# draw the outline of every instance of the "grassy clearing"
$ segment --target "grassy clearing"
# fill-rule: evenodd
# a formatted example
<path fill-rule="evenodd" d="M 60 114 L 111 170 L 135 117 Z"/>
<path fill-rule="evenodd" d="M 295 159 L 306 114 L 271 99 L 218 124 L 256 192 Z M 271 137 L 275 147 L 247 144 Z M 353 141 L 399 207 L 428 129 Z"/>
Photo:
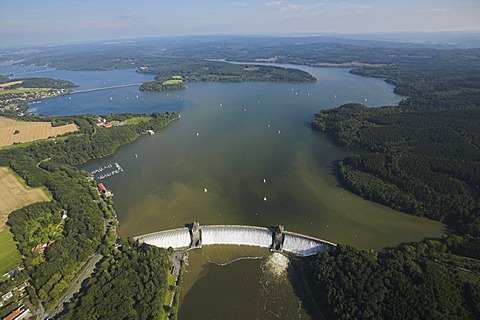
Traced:
<path fill-rule="evenodd" d="M 174 276 L 169 273 L 168 274 L 167 279 L 168 283 L 167 292 L 165 296 L 164 304 L 164 308 L 168 308 L 170 306 L 170 302 L 175 291 L 175 282 L 176 280 Z M 164 310 L 164 312 L 162 315 L 162 319 L 167 319 L 167 311 Z"/>
<path fill-rule="evenodd" d="M 21 262 L 21 256 L 16 247 L 16 243 L 13 239 L 13 236 L 9 228 L 5 228 L 4 230 L 0 232 L 0 277 L 6 272 L 13 268 Z"/>
<path fill-rule="evenodd" d="M 52 89 L 50 88 L 15 88 L 13 89 L 8 89 L 0 91 L 0 96 L 8 94 L 18 94 L 30 92 L 36 92 L 49 91 Z"/>
<path fill-rule="evenodd" d="M 178 75 L 174 75 L 176 76 L 172 76 L 172 79 L 177 80 L 182 80 L 183 79 L 182 76 Z"/>
<path fill-rule="evenodd" d="M 182 84 L 183 82 L 182 80 L 176 79 L 170 79 L 172 80 L 167 80 L 163 82 L 163 85 L 169 85 Z"/>
<path fill-rule="evenodd" d="M 0 167 L 0 231 L 2 231 L 5 227 L 8 215 L 11 212 L 33 203 L 37 202 L 50 201 L 51 199 L 41 188 L 26 188 L 25 182 L 21 179 L 8 168 L 4 167 Z"/>
<path fill-rule="evenodd" d="M 135 125 L 141 122 L 146 122 L 150 121 L 151 118 L 146 116 L 144 117 L 136 117 L 128 119 L 124 121 L 123 122 L 124 125 Z"/>

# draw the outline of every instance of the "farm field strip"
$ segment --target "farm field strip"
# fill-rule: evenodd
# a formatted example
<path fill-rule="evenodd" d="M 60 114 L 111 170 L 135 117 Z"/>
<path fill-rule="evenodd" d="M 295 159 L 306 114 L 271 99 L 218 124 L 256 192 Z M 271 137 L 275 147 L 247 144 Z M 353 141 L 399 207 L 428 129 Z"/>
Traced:
<path fill-rule="evenodd" d="M 53 128 L 50 122 L 24 122 L 0 117 L 0 147 L 11 145 L 17 143 L 29 142 L 56 136 L 61 135 L 65 133 L 77 131 L 78 127 L 74 124 L 69 124 Z"/>

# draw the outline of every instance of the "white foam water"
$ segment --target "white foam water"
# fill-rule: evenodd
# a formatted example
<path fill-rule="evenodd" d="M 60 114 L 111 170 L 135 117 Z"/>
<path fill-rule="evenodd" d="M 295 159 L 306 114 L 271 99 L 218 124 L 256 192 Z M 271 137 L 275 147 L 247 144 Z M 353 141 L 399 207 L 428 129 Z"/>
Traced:
<path fill-rule="evenodd" d="M 269 248 L 272 242 L 272 232 L 266 228 L 243 226 L 204 226 L 202 229 L 202 245 L 224 244 L 247 245 Z"/>
<path fill-rule="evenodd" d="M 167 248 L 171 247 L 175 249 L 186 248 L 190 246 L 191 240 L 189 230 L 185 228 L 180 229 L 168 230 L 136 237 L 137 240 L 157 247 L 163 248 Z"/>
<path fill-rule="evenodd" d="M 285 256 L 280 253 L 276 252 L 268 256 L 265 260 L 264 265 L 267 271 L 272 275 L 277 277 L 284 276 L 286 275 L 288 268 L 290 264 L 290 260 Z"/>

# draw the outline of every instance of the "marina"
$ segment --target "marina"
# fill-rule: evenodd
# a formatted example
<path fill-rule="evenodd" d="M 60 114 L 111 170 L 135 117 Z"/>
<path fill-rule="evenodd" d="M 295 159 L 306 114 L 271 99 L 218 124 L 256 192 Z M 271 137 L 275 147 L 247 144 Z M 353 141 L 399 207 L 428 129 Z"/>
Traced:
<path fill-rule="evenodd" d="M 120 166 L 118 162 L 116 162 L 112 165 L 111 163 L 90 171 L 91 175 L 94 176 L 95 180 L 102 180 L 106 178 L 110 177 L 123 172 L 124 171 L 122 167 Z M 106 171 L 105 173 L 103 172 Z"/>

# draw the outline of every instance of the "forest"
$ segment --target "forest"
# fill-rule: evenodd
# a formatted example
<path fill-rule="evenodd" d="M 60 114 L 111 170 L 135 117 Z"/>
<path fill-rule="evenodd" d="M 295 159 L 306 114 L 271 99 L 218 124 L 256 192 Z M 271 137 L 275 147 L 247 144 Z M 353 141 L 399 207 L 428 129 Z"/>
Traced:
<path fill-rule="evenodd" d="M 136 139 L 148 129 L 156 130 L 165 126 L 171 121 L 180 117 L 175 113 L 154 113 L 149 115 L 139 115 L 150 120 L 136 122 L 132 124 L 115 126 L 107 129 L 95 126 L 98 116 L 89 115 L 65 117 L 28 116 L 35 120 L 53 120 L 57 123 L 74 122 L 78 125 L 81 133 L 67 134 L 65 138 L 54 141 L 40 141 L 26 146 L 0 150 L 0 166 L 9 166 L 25 180 L 31 187 L 46 186 L 53 196 L 53 202 L 33 204 L 11 213 L 8 222 L 15 239 L 19 244 L 19 249 L 24 258 L 25 272 L 31 280 L 34 290 L 30 295 L 39 299 L 46 310 L 54 306 L 62 294 L 68 289 L 75 274 L 85 260 L 96 252 L 103 253 L 108 261 L 116 235 L 114 229 L 105 227 L 106 222 L 115 214 L 110 201 L 102 200 L 97 192 L 96 185 L 87 172 L 79 171 L 74 167 L 91 159 L 98 158 L 114 153 L 117 148 Z M 151 268 L 169 268 L 169 260 L 157 252 L 158 258 L 152 262 Z M 122 121 L 140 116 L 136 114 L 103 115 L 109 121 Z M 56 241 L 41 254 L 32 250 L 38 241 Z M 45 232 L 56 228 L 49 228 L 61 223 L 63 213 L 68 216 L 59 234 Z M 138 282 L 146 279 L 126 277 L 123 284 L 129 287 L 139 286 Z M 163 298 L 162 277 L 150 285 L 153 289 L 158 287 L 159 299 Z M 137 252 L 132 245 L 125 247 L 125 255 Z M 149 309 L 144 311 L 143 315 L 155 312 Z M 137 312 L 132 309 L 125 313 Z M 146 250 L 146 255 L 152 255 Z"/>
<path fill-rule="evenodd" d="M 309 263 L 309 275 L 315 289 L 314 294 L 317 300 L 325 302 L 333 319 L 478 319 L 480 315 L 480 286 L 478 280 L 480 265 L 477 261 L 448 253 L 447 246 L 440 241 L 429 240 L 424 242 L 405 245 L 401 248 L 389 250 L 383 253 L 361 250 L 351 247 L 339 245 L 332 253 L 323 252 Z"/>
<path fill-rule="evenodd" d="M 336 174 L 343 186 L 367 199 L 380 203 L 403 212 L 444 222 L 451 230 L 448 235 L 438 240 L 428 240 L 388 250 L 384 253 L 373 253 L 343 246 L 317 257 L 310 263 L 312 279 L 318 299 L 326 304 L 333 318 L 340 319 L 356 318 L 419 319 L 459 318 L 464 319 L 479 318 L 480 304 L 479 268 L 480 250 L 480 134 L 480 60 L 478 54 L 467 51 L 458 52 L 447 64 L 444 56 L 430 57 L 422 66 L 416 61 L 402 65 L 360 68 L 352 70 L 355 74 L 384 78 L 388 82 L 396 85 L 395 92 L 408 96 L 399 106 L 371 108 L 358 104 L 349 104 L 316 113 L 311 125 L 313 129 L 326 132 L 335 144 L 352 147 L 352 154 L 338 163 Z"/>
<path fill-rule="evenodd" d="M 95 271 L 97 275 L 88 279 L 74 302 L 70 303 L 60 317 L 62 319 L 159 319 L 164 312 L 163 307 L 164 299 L 167 289 L 166 279 L 170 268 L 169 259 L 170 252 L 166 250 L 144 244 L 140 244 L 129 238 L 121 239 L 119 249 L 104 259 Z"/>

